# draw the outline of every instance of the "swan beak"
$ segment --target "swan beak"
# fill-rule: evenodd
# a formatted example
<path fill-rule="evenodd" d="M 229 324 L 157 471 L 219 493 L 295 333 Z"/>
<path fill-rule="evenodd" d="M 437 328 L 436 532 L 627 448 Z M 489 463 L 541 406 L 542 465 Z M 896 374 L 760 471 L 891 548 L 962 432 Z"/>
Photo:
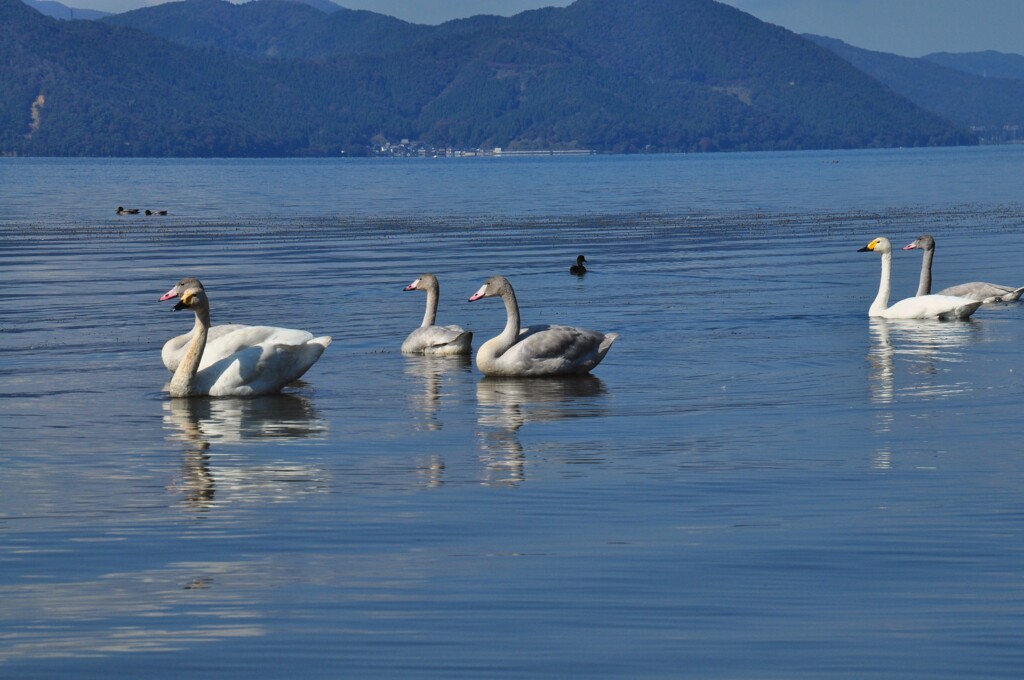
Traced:
<path fill-rule="evenodd" d="M 417 290 L 417 287 L 420 282 L 421 279 L 417 279 L 408 285 L 402 290 L 407 291 Z"/>
<path fill-rule="evenodd" d="M 164 301 L 174 298 L 178 296 L 177 287 L 176 285 L 175 287 L 171 289 L 161 297 L 159 301 L 163 302 Z"/>
<path fill-rule="evenodd" d="M 873 251 L 878 243 L 877 239 L 871 242 L 864 247 L 858 250 L 857 252 L 864 252 Z"/>
<path fill-rule="evenodd" d="M 904 252 L 905 251 L 912 250 L 917 248 L 917 242 L 915 241 L 903 247 Z"/>
<path fill-rule="evenodd" d="M 172 309 L 172 311 L 179 311 L 187 308 L 190 306 L 196 295 L 196 291 L 190 290 L 182 294 L 180 299 Z"/>
<path fill-rule="evenodd" d="M 487 286 L 486 282 L 482 287 L 467 300 L 471 302 L 478 300 L 485 296 L 485 293 Z"/>

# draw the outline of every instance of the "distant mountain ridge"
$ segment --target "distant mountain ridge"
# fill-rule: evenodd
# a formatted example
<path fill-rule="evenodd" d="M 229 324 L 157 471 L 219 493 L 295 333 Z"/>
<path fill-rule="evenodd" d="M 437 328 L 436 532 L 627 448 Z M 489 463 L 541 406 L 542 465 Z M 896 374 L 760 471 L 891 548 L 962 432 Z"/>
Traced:
<path fill-rule="evenodd" d="M 248 57 L 282 59 L 322 59 L 378 51 L 391 51 L 394 47 L 404 46 L 429 34 L 431 28 L 408 23 L 392 17 L 367 11 L 348 10 L 328 1 L 283 0 L 255 1 L 238 4 L 216 0 L 186 0 L 147 7 L 107 17 L 104 22 L 136 29 L 188 47 L 213 48 Z"/>
<path fill-rule="evenodd" d="M 972 137 L 962 129 L 904 99 L 831 52 L 788 31 L 711 0 L 580 0 L 567 7 L 536 10 L 509 17 L 480 16 L 433 26 L 411 24 L 377 14 L 340 8 L 328 14 L 298 3 L 261 0 L 238 6 L 214 0 L 190 0 L 133 11 L 97 22 L 54 22 L 15 0 L 0 0 L 0 43 L 11 66 L 0 75 L 0 153 L 42 155 L 328 155 L 366 153 L 383 141 L 409 138 L 442 148 L 585 149 L 612 152 L 841 148 L 971 143 Z"/>
<path fill-rule="evenodd" d="M 74 8 L 68 6 L 54 0 L 23 0 L 26 4 L 47 16 L 63 20 L 81 19 L 82 20 L 97 20 L 111 15 L 110 13 L 97 10 Z"/>
<path fill-rule="evenodd" d="M 934 112 L 959 125 L 995 129 L 1019 127 L 1024 129 L 1024 79 L 986 78 L 970 73 L 967 64 L 973 63 L 982 70 L 986 58 L 967 55 L 940 56 L 934 55 L 919 59 L 915 59 L 857 48 L 835 39 L 811 35 L 804 35 L 809 39 L 831 50 L 858 68 L 925 109 Z M 1000 69 L 1011 69 L 1016 59 L 999 59 Z M 987 63 L 996 63 L 989 54 Z M 956 63 L 960 68 L 944 65 Z"/>
<path fill-rule="evenodd" d="M 922 59 L 967 73 L 987 78 L 1024 79 L 1024 56 L 1019 54 L 1005 53 L 990 50 L 980 52 L 958 53 L 939 52 L 925 55 Z"/>

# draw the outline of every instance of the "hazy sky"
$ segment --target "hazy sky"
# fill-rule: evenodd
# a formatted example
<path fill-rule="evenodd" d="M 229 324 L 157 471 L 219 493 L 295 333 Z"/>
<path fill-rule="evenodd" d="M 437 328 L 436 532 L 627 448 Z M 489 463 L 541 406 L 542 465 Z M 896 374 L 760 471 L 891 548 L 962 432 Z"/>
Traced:
<path fill-rule="evenodd" d="M 858 47 L 916 57 L 938 51 L 963 52 L 989 49 L 1024 54 L 1024 0 L 722 0 L 768 22 L 780 25 L 798 33 L 809 32 L 841 39 Z M 553 5 L 566 6 L 570 0 L 387 0 L 334 0 L 337 4 L 353 9 L 368 9 L 418 23 L 436 24 L 450 19 L 479 14 L 511 15 L 524 10 Z M 154 0 L 62 0 L 68 6 L 116 12 L 158 3 Z"/>

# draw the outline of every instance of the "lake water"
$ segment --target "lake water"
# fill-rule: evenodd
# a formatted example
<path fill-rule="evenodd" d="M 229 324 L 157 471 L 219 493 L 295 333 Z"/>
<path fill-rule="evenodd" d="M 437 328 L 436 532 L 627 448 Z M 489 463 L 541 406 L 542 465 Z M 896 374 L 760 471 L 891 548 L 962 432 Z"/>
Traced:
<path fill-rule="evenodd" d="M 979 280 L 1024 286 L 1024 147 L 697 156 L 382 160 L 0 160 L 0 677 L 587 678 L 1019 678 L 1024 664 L 1024 453 L 1022 438 L 1024 304 L 988 307 L 961 323 L 871 321 L 865 315 L 878 287 L 879 257 L 856 250 L 881 234 L 900 247 L 925 231 L 937 237 L 936 286 Z M 159 352 L 164 340 L 191 327 L 192 318 L 156 301 L 183 274 L 201 277 L 212 299 L 214 321 L 304 327 L 335 340 L 305 378 L 277 398 L 170 400 Z M 504 273 L 516 287 L 525 323 L 568 323 L 622 335 L 591 378 L 574 380 L 485 380 L 469 361 L 408 358 L 397 349 L 423 316 L 424 295 L 401 289 L 425 270 L 439 274 L 442 321 L 472 328 L 477 346 L 505 324 L 499 301 L 465 302 L 490 274 Z M 895 295 L 914 294 L 920 255 L 894 254 Z M 115 217 L 117 205 L 170 210 L 169 217 Z M 584 279 L 566 272 L 579 252 L 591 263 Z"/>

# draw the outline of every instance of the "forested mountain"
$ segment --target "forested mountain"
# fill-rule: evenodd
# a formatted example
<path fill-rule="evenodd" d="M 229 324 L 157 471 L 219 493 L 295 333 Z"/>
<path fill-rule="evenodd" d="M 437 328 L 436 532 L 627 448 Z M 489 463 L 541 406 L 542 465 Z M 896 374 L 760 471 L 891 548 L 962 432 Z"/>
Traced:
<path fill-rule="evenodd" d="M 402 49 L 431 32 L 431 27 L 412 24 L 382 14 L 344 9 L 325 0 L 322 4 L 325 9 L 333 5 L 333 10 L 326 12 L 307 2 L 257 1 L 237 5 L 219 0 L 187 0 L 162 4 L 107 17 L 105 22 L 134 28 L 189 47 L 210 47 L 245 56 L 281 59 L 319 59 L 363 53 L 387 52 Z"/>
<path fill-rule="evenodd" d="M 836 39 L 807 35 L 806 37 L 831 50 L 858 68 L 920 106 L 960 125 L 1000 129 L 1006 126 L 1024 126 L 1024 80 L 982 77 L 940 64 L 929 58 L 916 59 L 856 48 Z"/>
<path fill-rule="evenodd" d="M 579 0 L 568 7 L 531 11 L 510 18 L 480 17 L 423 27 L 375 14 L 339 9 L 327 14 L 305 4 L 262 0 L 239 6 L 213 0 L 191 0 L 143 9 L 100 22 L 59 22 L 42 16 L 17 0 L 0 0 L 0 56 L 7 66 L 0 73 L 0 153 L 43 155 L 334 155 L 366 152 L 373 142 L 411 138 L 441 147 L 588 148 L 610 152 L 826 148 L 965 143 L 972 139 L 965 131 L 905 100 L 832 53 L 796 35 L 712 0 Z"/>

